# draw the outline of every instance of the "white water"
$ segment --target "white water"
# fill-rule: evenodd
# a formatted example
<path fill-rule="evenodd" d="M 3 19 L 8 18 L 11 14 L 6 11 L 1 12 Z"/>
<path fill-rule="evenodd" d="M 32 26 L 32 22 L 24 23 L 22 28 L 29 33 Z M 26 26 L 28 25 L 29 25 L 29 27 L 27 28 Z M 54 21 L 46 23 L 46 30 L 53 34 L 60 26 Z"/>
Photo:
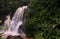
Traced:
<path fill-rule="evenodd" d="M 22 6 L 24 7 L 19 7 L 16 11 L 12 19 L 9 27 L 7 31 L 3 33 L 6 34 L 14 36 L 17 35 L 21 35 L 18 33 L 18 29 L 23 23 L 23 18 L 24 10 L 27 9 L 27 6 Z"/>

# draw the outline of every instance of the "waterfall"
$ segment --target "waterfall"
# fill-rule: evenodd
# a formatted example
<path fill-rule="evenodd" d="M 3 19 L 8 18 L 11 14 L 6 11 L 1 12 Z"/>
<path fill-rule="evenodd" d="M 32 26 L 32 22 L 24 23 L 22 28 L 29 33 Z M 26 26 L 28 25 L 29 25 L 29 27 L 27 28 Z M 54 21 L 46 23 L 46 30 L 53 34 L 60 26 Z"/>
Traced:
<path fill-rule="evenodd" d="M 20 33 L 18 33 L 18 28 L 22 25 L 24 20 L 23 21 L 25 9 L 27 9 L 27 6 L 22 6 L 24 7 L 19 7 L 16 11 L 12 19 L 8 29 L 5 33 L 4 31 L 4 34 L 8 34 L 13 36 L 16 35 L 20 35 Z"/>

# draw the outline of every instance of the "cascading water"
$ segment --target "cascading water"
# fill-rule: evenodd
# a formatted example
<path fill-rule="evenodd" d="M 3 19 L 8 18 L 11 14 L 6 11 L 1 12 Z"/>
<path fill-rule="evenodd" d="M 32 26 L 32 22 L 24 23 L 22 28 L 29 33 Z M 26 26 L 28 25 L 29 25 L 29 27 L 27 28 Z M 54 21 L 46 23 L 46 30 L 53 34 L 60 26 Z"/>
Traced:
<path fill-rule="evenodd" d="M 12 35 L 12 36 L 16 35 L 20 35 L 18 32 L 18 28 L 23 24 L 23 20 L 24 16 L 23 17 L 24 13 L 24 12 L 27 8 L 27 6 L 22 6 L 24 7 L 19 7 L 16 11 L 12 19 L 8 29 L 5 33 L 4 31 L 4 34 Z M 24 32 L 23 31 L 23 33 L 24 33 Z"/>

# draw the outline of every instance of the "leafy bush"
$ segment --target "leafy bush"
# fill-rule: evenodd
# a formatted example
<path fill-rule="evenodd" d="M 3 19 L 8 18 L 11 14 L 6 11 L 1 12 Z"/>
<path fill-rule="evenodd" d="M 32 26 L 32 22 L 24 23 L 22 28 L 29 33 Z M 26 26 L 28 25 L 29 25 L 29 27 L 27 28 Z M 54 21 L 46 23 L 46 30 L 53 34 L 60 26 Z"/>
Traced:
<path fill-rule="evenodd" d="M 56 34 L 58 33 L 58 29 L 56 32 L 56 29 L 53 28 L 58 24 L 60 24 L 60 9 L 59 5 L 58 7 L 59 3 L 58 1 L 60 0 L 31 0 L 29 5 L 28 6 L 28 10 L 26 16 L 27 19 L 25 20 L 27 20 L 26 23 L 25 27 L 25 31 L 27 35 L 27 36 L 34 37 L 35 37 L 36 34 L 40 32 L 44 33 L 43 34 L 42 36 L 46 39 L 53 39 L 55 37 L 57 38 L 55 39 L 59 38 L 59 33 L 57 36 Z"/>

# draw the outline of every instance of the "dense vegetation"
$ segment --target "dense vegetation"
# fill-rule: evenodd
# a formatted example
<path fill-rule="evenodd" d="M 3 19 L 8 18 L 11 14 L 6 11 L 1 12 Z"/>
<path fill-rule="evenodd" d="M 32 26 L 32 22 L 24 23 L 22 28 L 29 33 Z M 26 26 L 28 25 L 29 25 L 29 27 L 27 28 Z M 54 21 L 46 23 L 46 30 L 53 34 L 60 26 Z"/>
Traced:
<path fill-rule="evenodd" d="M 35 36 L 35 35 L 40 33 L 40 36 L 46 39 L 60 39 L 59 35 L 60 36 L 59 32 L 60 34 L 60 29 L 59 29 L 55 26 L 60 26 L 59 23 L 60 25 L 60 11 L 59 0 L 31 0 L 29 6 L 28 7 L 28 11 L 26 15 L 27 15 L 26 18 L 27 16 L 26 28 L 26 32 L 28 36 Z M 55 27 L 56 27 L 56 28 L 55 29 Z M 39 37 L 39 39 L 40 39 L 40 38 Z"/>
<path fill-rule="evenodd" d="M 1 17 L 0 15 L 0 20 L 4 20 L 5 16 L 11 12 L 11 14 L 14 14 L 15 10 L 22 4 L 28 4 L 28 7 L 26 15 L 25 14 L 26 18 L 25 31 L 27 35 L 27 36 L 31 37 L 35 37 L 35 39 L 43 39 L 41 38 L 48 39 L 60 39 L 60 27 L 59 29 L 60 23 L 60 8 L 59 3 L 60 5 L 60 0 L 28 0 L 30 1 L 26 0 L 0 0 L 0 13 Z M 2 15 L 1 16 L 1 14 L 2 14 Z"/>

